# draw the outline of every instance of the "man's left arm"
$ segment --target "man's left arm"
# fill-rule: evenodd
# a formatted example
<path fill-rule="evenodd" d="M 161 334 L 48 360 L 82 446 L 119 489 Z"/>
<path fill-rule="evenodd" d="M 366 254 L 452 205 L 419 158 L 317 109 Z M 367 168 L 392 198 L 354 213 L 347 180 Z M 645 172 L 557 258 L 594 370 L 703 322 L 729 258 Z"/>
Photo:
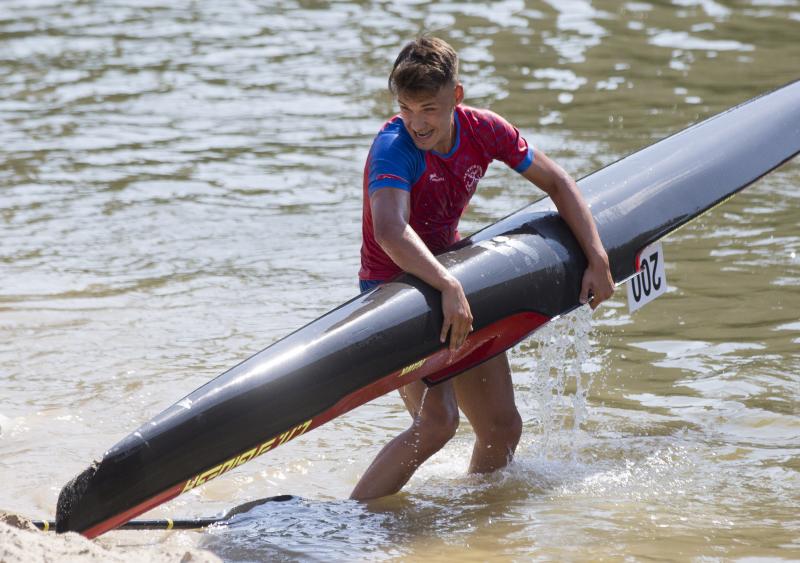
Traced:
<path fill-rule="evenodd" d="M 532 164 L 521 174 L 527 179 L 547 193 L 555 204 L 560 215 L 570 228 L 587 258 L 588 266 L 583 277 L 580 298 L 581 303 L 589 302 L 593 310 L 603 301 L 611 297 L 614 291 L 614 284 L 609 268 L 608 258 L 598 233 L 593 217 L 574 180 L 560 166 L 550 159 L 542 151 L 536 150 Z M 589 299 L 590 292 L 594 297 Z"/>

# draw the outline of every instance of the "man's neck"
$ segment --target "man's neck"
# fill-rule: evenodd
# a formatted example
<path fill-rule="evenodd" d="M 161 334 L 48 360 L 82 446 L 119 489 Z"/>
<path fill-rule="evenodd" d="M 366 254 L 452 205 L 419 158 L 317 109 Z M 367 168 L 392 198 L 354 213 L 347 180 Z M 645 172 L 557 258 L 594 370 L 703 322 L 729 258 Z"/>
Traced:
<path fill-rule="evenodd" d="M 449 138 L 449 142 L 445 150 L 440 150 L 433 149 L 442 154 L 448 154 L 452 150 L 456 143 L 457 137 L 456 113 L 455 109 L 454 109 L 451 115 L 450 124 Z"/>

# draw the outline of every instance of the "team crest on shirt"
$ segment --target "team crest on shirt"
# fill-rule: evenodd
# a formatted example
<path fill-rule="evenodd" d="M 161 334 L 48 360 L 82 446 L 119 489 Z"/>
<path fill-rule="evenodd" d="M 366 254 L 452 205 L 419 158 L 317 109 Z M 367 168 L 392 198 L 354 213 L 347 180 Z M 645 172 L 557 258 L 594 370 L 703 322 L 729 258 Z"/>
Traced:
<path fill-rule="evenodd" d="M 482 167 L 478 164 L 474 164 L 466 170 L 464 177 L 464 183 L 467 190 L 471 196 L 474 192 L 478 182 L 482 177 L 484 172 Z"/>

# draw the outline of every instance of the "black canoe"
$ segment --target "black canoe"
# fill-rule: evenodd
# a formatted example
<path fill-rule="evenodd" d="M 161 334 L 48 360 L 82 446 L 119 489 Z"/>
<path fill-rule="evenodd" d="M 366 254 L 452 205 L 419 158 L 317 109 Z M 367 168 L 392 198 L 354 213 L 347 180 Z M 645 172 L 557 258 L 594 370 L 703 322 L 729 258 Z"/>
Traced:
<path fill-rule="evenodd" d="M 362 294 L 279 341 L 202 386 L 127 436 L 63 488 L 58 499 L 56 526 L 59 532 L 76 531 L 93 538 L 176 496 L 222 474 L 354 408 L 420 377 L 430 384 L 449 378 L 506 350 L 547 321 L 577 308 L 585 257 L 549 199 L 543 199 L 487 227 L 437 257 L 461 281 L 473 310 L 475 331 L 452 362 L 439 339 L 442 318 L 439 293 L 412 276 L 405 274 L 377 289 Z M 742 189 L 800 152 L 800 82 L 795 82 L 690 127 L 583 178 L 578 184 L 591 208 L 608 255 L 615 283 L 634 275 L 641 250 Z"/>

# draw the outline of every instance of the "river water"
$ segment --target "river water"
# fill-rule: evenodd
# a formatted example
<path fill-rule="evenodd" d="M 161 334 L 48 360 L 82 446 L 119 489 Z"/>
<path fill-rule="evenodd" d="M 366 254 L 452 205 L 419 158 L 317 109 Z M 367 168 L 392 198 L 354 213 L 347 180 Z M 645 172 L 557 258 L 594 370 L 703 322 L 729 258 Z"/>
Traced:
<path fill-rule="evenodd" d="M 632 2 L 329 2 L 7 0 L 0 5 L 0 469 L 0 507 L 36 518 L 52 518 L 59 488 L 117 440 L 212 377 L 356 294 L 363 166 L 371 138 L 395 109 L 384 85 L 391 62 L 404 41 L 424 29 L 442 36 L 459 49 L 468 104 L 497 110 L 519 127 L 530 141 L 579 177 L 687 125 L 800 76 L 800 4 L 797 0 Z M 634 314 L 628 314 L 624 289 L 592 315 L 581 310 L 516 348 L 511 359 L 526 432 L 510 469 L 485 478 L 466 477 L 472 434 L 464 421 L 454 441 L 420 470 L 401 494 L 366 506 L 344 500 L 380 446 L 410 422 L 397 395 L 385 396 L 152 512 L 153 516 L 209 515 L 254 498 L 290 493 L 297 499 L 263 507 L 223 528 L 202 532 L 112 532 L 97 541 L 119 554 L 145 546 L 155 559 L 168 544 L 202 547 L 229 561 L 286 560 L 800 560 L 800 162 L 785 166 L 664 241 L 670 292 Z M 467 234 L 542 195 L 498 163 L 482 182 L 461 228 Z"/>

